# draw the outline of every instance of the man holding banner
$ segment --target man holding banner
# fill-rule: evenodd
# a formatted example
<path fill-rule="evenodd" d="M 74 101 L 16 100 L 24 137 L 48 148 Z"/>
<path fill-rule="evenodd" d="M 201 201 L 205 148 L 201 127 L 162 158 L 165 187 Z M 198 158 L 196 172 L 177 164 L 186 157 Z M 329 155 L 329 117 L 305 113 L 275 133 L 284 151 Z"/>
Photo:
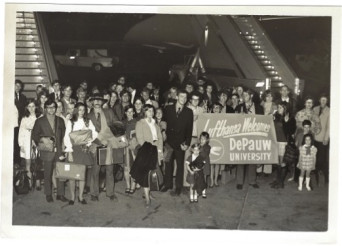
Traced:
<path fill-rule="evenodd" d="M 262 115 L 264 114 L 263 109 L 260 105 L 255 104 L 253 101 L 253 92 L 250 90 L 246 90 L 248 91 L 243 92 L 243 103 L 238 106 L 236 110 L 236 112 L 241 114 L 258 115 Z M 256 165 L 254 164 L 251 164 L 247 165 L 238 165 L 237 168 L 237 189 L 242 189 L 243 185 L 244 177 L 244 168 L 248 174 L 248 179 L 249 185 L 253 187 L 254 188 L 259 188 L 259 186 L 256 182 Z"/>

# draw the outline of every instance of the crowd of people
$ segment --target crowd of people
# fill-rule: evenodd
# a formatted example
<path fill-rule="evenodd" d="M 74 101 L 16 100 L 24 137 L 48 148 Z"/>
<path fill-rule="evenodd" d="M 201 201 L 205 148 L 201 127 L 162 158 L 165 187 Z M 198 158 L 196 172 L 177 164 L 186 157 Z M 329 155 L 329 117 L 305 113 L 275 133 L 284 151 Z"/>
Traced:
<path fill-rule="evenodd" d="M 114 189 L 114 165 L 122 165 L 124 170 L 125 190 L 126 195 L 133 195 L 136 189 L 143 187 L 146 206 L 149 206 L 153 197 L 149 188 L 149 172 L 159 166 L 162 170 L 164 182 L 160 192 L 172 190 L 171 194 L 177 196 L 181 194 L 184 187 L 189 187 L 189 202 L 198 202 L 198 197 L 207 198 L 207 190 L 220 185 L 220 181 L 228 170 L 236 170 L 236 188 L 242 190 L 246 174 L 246 181 L 252 188 L 258 188 L 257 176 L 261 178 L 276 172 L 276 180 L 270 184 L 272 188 L 284 188 L 285 179 L 298 182 L 298 190 L 302 190 L 304 180 L 307 190 L 311 190 L 310 183 L 310 172 L 315 170 L 314 175 L 324 177 L 327 184 L 329 175 L 329 127 L 330 111 L 328 105 L 328 96 L 323 94 L 318 98 L 306 97 L 302 106 L 293 98 L 289 88 L 285 85 L 281 87 L 278 96 L 271 90 L 264 91 L 261 96 L 242 86 L 222 88 L 218 91 L 215 85 L 203 77 L 195 82 L 184 82 L 180 87 L 172 87 L 162 94 L 159 87 L 148 81 L 139 91 L 134 83 L 129 83 L 123 75 L 115 83 L 111 83 L 108 88 L 101 90 L 97 87 L 88 88 L 88 82 L 82 81 L 76 89 L 68 84 L 63 84 L 59 81 L 53 81 L 50 87 L 37 86 L 37 97 L 29 100 L 22 94 L 23 82 L 15 80 L 15 103 L 17 110 L 18 120 L 14 133 L 14 164 L 24 163 L 28 176 L 32 179 L 32 150 L 38 147 L 42 137 L 53 137 L 54 151 L 40 151 L 38 159 L 42 162 L 44 171 L 44 192 L 47 202 L 53 202 L 53 192 L 57 193 L 56 199 L 73 205 L 76 199 L 76 191 L 79 190 L 77 200 L 82 204 L 88 204 L 83 195 L 89 193 L 91 201 L 99 201 L 99 191 L 104 189 L 109 200 L 117 200 Z M 196 128 L 199 115 L 205 113 L 230 114 L 226 117 L 235 117 L 231 114 L 246 114 L 273 115 L 279 154 L 279 162 L 273 165 L 265 164 L 227 165 L 226 163 L 210 164 L 210 137 L 208 133 Z M 56 177 L 56 161 L 75 163 L 86 166 L 85 180 L 69 180 L 70 198 L 65 198 L 65 181 Z M 89 130 L 91 137 L 81 144 L 75 144 L 70 134 L 81 130 Z M 288 146 L 294 146 L 298 151 L 298 162 L 286 163 L 283 158 Z M 97 149 L 106 145 L 107 154 L 104 163 L 99 164 Z M 31 188 L 41 190 L 41 180 L 30 181 Z M 99 178 L 101 170 L 106 173 L 103 183 Z M 122 127 L 122 135 L 118 136 L 118 125 Z"/>

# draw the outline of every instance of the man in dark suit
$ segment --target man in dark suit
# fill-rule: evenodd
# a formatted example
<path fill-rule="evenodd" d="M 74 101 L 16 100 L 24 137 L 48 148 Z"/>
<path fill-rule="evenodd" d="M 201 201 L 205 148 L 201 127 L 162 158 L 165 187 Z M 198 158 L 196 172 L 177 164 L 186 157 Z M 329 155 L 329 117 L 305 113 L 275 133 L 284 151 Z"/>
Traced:
<path fill-rule="evenodd" d="M 54 90 L 54 92 L 49 94 L 49 97 L 54 100 L 56 101 L 57 100 L 61 100 L 62 96 L 61 87 L 60 82 L 58 80 L 54 80 L 52 83 L 52 86 Z"/>
<path fill-rule="evenodd" d="M 26 96 L 22 94 L 23 85 L 22 81 L 18 80 L 15 80 L 15 104 L 17 108 L 19 117 L 18 118 L 18 124 L 20 125 L 21 120 L 24 115 L 25 112 L 25 108 L 27 100 Z"/>
<path fill-rule="evenodd" d="M 250 90 L 249 89 L 245 91 L 244 91 L 242 95 L 243 99 L 243 103 L 237 106 L 236 109 L 236 113 L 245 114 L 259 115 L 263 115 L 264 114 L 263 109 L 260 105 L 254 103 L 253 100 L 254 93 Z M 244 178 L 244 174 L 245 168 L 248 175 L 248 179 L 249 185 L 253 187 L 254 188 L 259 188 L 259 186 L 256 182 L 256 164 L 238 164 L 237 167 L 237 189 L 242 189 L 243 185 Z"/>
<path fill-rule="evenodd" d="M 21 120 L 25 113 L 25 110 L 27 99 L 22 93 L 23 85 L 22 81 L 18 80 L 15 80 L 15 105 L 17 109 L 18 115 L 18 119 L 17 125 L 14 129 L 14 144 L 13 159 L 14 163 L 19 164 L 20 164 L 21 160 L 20 155 L 20 148 L 18 144 L 18 138 L 19 128 Z"/>
<path fill-rule="evenodd" d="M 135 99 L 138 95 L 139 97 L 139 95 L 136 88 L 135 84 L 131 82 L 129 82 L 126 84 L 126 88 L 129 93 L 130 93 L 131 97 L 130 101 L 132 105 L 133 103 L 134 105 Z"/>
<path fill-rule="evenodd" d="M 52 191 L 52 174 L 56 164 L 56 161 L 59 160 L 62 155 L 62 146 L 63 140 L 65 133 L 65 125 L 64 120 L 56 115 L 57 103 L 50 98 L 46 101 L 44 106 L 46 111 L 46 114 L 40 118 L 37 119 L 32 130 L 32 138 L 37 147 L 41 137 L 53 137 L 55 140 L 55 147 L 53 152 L 41 151 L 40 158 L 43 162 L 44 166 L 44 193 L 45 193 L 47 202 L 53 202 Z M 64 182 L 57 179 L 57 195 L 56 199 L 65 202 L 69 201 L 64 197 L 65 192 L 64 188 Z"/>
<path fill-rule="evenodd" d="M 193 114 L 192 110 L 185 106 L 187 99 L 187 92 L 184 90 L 179 90 L 177 94 L 177 101 L 174 105 L 170 105 L 166 107 L 165 112 L 165 117 L 167 124 L 167 128 L 166 132 L 167 138 L 166 143 L 166 147 L 169 153 L 168 156 L 171 158 L 166 158 L 165 163 L 165 179 L 164 186 L 161 191 L 164 192 L 173 187 L 173 167 L 174 159 L 176 159 L 177 166 L 176 179 L 176 189 L 175 194 L 180 195 L 183 185 L 184 162 L 184 158 L 185 152 L 189 147 L 191 142 L 193 126 Z"/>
<path fill-rule="evenodd" d="M 116 121 L 119 119 L 116 117 L 111 109 L 102 108 L 103 103 L 107 101 L 101 94 L 95 93 L 90 100 L 93 101 L 93 107 L 91 111 L 88 116 L 94 125 L 97 132 L 99 132 L 98 138 L 93 143 L 99 145 L 107 145 L 106 141 L 111 135 L 110 131 L 104 131 Z M 101 166 L 96 163 L 92 167 L 92 171 L 90 185 L 90 192 L 92 201 L 98 201 L 99 193 L 99 175 Z M 106 171 L 106 195 L 112 200 L 118 200 L 114 193 L 114 180 L 113 171 L 114 165 L 112 164 L 110 165 L 105 165 Z M 121 153 L 123 158 L 123 151 L 122 153 Z"/>
<path fill-rule="evenodd" d="M 276 99 L 276 104 L 277 104 L 281 102 L 287 102 L 289 110 L 290 110 L 290 115 L 294 116 L 297 112 L 297 101 L 292 97 L 291 92 L 288 86 L 287 85 L 283 85 L 280 89 L 280 99 L 279 97 L 277 101 Z"/>

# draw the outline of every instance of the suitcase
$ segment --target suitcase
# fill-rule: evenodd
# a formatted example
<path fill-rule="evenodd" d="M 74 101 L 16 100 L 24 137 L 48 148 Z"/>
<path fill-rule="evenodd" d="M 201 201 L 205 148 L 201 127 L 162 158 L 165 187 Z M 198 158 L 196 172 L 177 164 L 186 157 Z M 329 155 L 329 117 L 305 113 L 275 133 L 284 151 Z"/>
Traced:
<path fill-rule="evenodd" d="M 105 162 L 106 161 L 107 147 L 108 146 L 98 146 L 96 150 L 96 161 L 97 165 L 107 165 Z M 124 148 L 121 148 L 117 149 L 112 149 L 112 153 L 113 163 L 107 164 L 109 165 L 114 164 L 122 164 L 124 161 Z"/>
<path fill-rule="evenodd" d="M 74 163 L 62 162 L 57 162 L 56 165 L 56 178 L 66 180 L 72 179 L 73 180 L 79 180 L 83 181 L 85 180 L 86 166 L 84 165 Z"/>

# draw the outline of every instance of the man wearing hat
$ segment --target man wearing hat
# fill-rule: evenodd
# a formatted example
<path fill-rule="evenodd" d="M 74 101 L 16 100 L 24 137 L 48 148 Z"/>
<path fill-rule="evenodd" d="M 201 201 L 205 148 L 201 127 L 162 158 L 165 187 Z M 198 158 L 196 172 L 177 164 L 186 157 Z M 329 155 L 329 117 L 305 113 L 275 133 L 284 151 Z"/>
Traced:
<path fill-rule="evenodd" d="M 116 121 L 118 120 L 111 109 L 105 109 L 101 106 L 108 101 L 99 93 L 94 93 L 90 100 L 93 104 L 93 107 L 88 116 L 94 125 L 97 132 L 99 132 L 98 136 L 94 143 L 98 145 L 107 145 L 109 138 L 114 137 L 109 127 Z M 91 201 L 98 201 L 99 193 L 99 174 L 101 166 L 95 163 L 92 168 L 92 172 L 90 186 Z M 114 183 L 113 168 L 113 164 L 110 165 L 106 164 L 106 195 L 112 200 L 117 199 L 114 193 Z"/>

